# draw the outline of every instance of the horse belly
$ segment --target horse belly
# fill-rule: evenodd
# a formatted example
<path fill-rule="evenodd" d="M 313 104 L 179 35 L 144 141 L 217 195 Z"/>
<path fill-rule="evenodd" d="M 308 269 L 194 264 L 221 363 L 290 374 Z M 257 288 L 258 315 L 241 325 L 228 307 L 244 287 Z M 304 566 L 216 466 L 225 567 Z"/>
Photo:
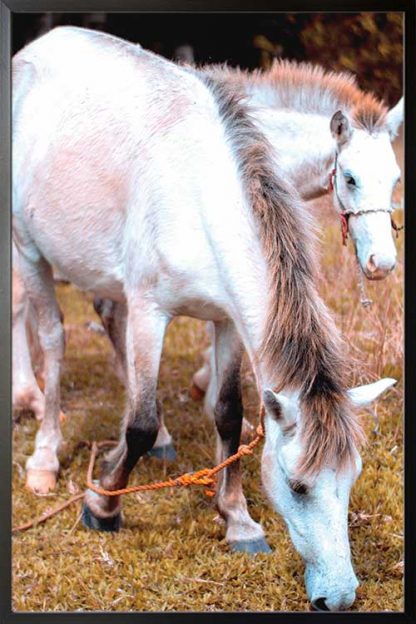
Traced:
<path fill-rule="evenodd" d="M 230 301 L 224 289 L 224 284 L 219 273 L 215 258 L 204 244 L 204 239 L 199 239 L 194 229 L 197 245 L 193 246 L 188 239 L 188 245 L 184 245 L 184 239 L 181 246 L 177 245 L 170 253 L 165 255 L 161 264 L 162 269 L 157 276 L 155 283 L 153 295 L 159 306 L 172 316 L 183 315 L 203 320 L 220 321 L 225 319 L 230 313 Z M 159 242 L 164 252 L 169 252 L 169 242 L 164 239 Z M 159 251 L 162 257 L 161 248 Z"/>
<path fill-rule="evenodd" d="M 20 192 L 22 199 L 22 211 L 25 227 L 41 254 L 71 281 L 83 290 L 91 290 L 102 296 L 120 299 L 123 295 L 123 277 L 122 254 L 126 204 L 126 176 L 111 159 L 108 139 L 98 146 L 96 140 L 93 151 L 88 143 L 88 137 L 67 145 L 61 140 L 52 145 L 40 162 L 27 158 L 24 168 L 25 174 L 23 184 L 26 188 Z"/>
<path fill-rule="evenodd" d="M 156 297 L 160 306 L 172 316 L 177 316 L 182 315 L 192 317 L 201 320 L 218 322 L 226 319 L 228 315 L 226 311 L 228 306 L 224 296 L 221 292 L 216 292 L 211 288 L 205 288 L 199 284 L 186 283 L 182 281 L 181 283 L 174 279 L 169 285 L 169 288 L 159 288 Z M 177 288 L 179 284 L 179 293 Z"/>

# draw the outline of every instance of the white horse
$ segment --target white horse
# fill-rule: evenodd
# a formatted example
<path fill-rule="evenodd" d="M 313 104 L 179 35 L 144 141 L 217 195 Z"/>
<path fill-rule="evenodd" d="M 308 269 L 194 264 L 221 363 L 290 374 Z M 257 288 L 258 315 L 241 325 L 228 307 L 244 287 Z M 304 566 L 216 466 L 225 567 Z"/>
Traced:
<path fill-rule="evenodd" d="M 373 400 L 395 381 L 387 379 L 347 392 L 345 364 L 337 331 L 314 286 L 314 265 L 310 227 L 295 190 L 282 178 L 273 160 L 272 148 L 255 126 L 239 95 L 209 77 L 202 78 L 114 37 L 74 28 L 59 28 L 19 51 L 13 62 L 13 197 L 14 237 L 20 253 L 22 275 L 39 320 L 39 336 L 45 359 L 45 415 L 36 437 L 35 450 L 27 463 L 29 486 L 44 492 L 54 485 L 59 466 L 57 451 L 62 438 L 59 425 L 59 381 L 63 347 L 63 329 L 55 296 L 51 265 L 55 266 L 76 286 L 127 305 L 126 358 L 129 400 L 118 446 L 108 454 L 101 471 L 99 485 L 111 490 L 125 486 L 138 458 L 155 443 L 160 421 L 155 398 L 164 333 L 171 318 L 182 314 L 215 322 L 216 366 L 207 395 L 207 406 L 214 414 L 219 436 L 219 456 L 224 458 L 235 452 L 239 443 L 242 414 L 239 374 L 242 343 L 248 354 L 265 408 L 266 442 L 261 463 L 265 489 L 287 522 L 294 544 L 305 560 L 307 594 L 316 607 L 333 610 L 347 608 L 354 602 L 357 581 L 351 563 L 347 526 L 348 493 L 359 472 L 361 464 L 357 448 L 362 432 L 352 406 Z M 242 490 L 239 464 L 234 464 L 222 474 L 215 502 L 226 521 L 228 542 L 234 549 L 255 552 L 269 550 L 261 526 L 250 518 Z M 83 521 L 94 529 L 117 529 L 120 516 L 120 499 L 88 492 Z"/>

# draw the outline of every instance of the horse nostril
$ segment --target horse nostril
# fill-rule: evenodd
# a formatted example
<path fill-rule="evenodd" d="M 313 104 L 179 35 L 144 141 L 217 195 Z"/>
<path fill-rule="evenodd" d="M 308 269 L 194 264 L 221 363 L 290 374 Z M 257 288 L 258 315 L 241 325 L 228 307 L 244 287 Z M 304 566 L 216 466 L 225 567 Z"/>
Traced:
<path fill-rule="evenodd" d="M 316 599 L 312 602 L 312 606 L 315 611 L 329 611 L 329 609 L 326 604 L 326 598 L 322 597 Z"/>
<path fill-rule="evenodd" d="M 367 269 L 370 273 L 374 273 L 377 270 L 377 266 L 375 262 L 375 256 L 373 255 L 371 255 L 367 263 Z"/>
<path fill-rule="evenodd" d="M 365 273 L 369 279 L 382 279 L 388 275 L 394 268 L 396 263 L 395 258 L 385 257 L 378 257 L 377 255 L 372 254 L 369 258 L 366 265 Z"/>

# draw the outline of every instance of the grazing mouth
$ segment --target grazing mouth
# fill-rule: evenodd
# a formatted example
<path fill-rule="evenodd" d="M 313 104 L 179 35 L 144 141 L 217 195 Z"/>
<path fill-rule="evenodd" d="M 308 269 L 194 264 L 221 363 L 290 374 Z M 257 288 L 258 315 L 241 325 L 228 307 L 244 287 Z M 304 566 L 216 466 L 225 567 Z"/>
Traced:
<path fill-rule="evenodd" d="M 367 270 L 362 268 L 362 271 L 366 278 L 371 281 L 379 281 L 384 279 L 391 273 L 392 269 L 385 270 L 383 269 L 378 269 L 374 271 L 371 272 Z"/>

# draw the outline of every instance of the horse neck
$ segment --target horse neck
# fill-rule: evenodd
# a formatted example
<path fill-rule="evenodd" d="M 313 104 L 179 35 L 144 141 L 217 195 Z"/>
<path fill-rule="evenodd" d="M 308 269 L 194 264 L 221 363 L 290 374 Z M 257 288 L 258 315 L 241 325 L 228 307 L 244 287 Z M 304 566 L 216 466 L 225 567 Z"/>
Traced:
<path fill-rule="evenodd" d="M 330 119 L 323 115 L 276 109 L 271 107 L 260 106 L 253 108 L 252 114 L 260 128 L 274 148 L 280 167 L 298 191 L 304 200 L 313 199 L 324 195 L 328 190 L 329 174 L 333 166 L 335 154 L 335 145 L 329 129 Z M 255 97 L 252 104 L 256 103 Z"/>
<path fill-rule="evenodd" d="M 314 243 L 309 221 L 295 188 L 287 182 L 287 173 L 277 166 L 270 148 L 270 143 L 253 118 L 253 110 L 227 80 L 206 76 L 205 80 L 216 100 L 227 139 L 227 147 L 232 153 L 232 161 L 238 164 L 238 177 L 242 184 L 247 220 L 239 208 L 240 217 L 232 219 L 233 226 L 230 230 L 222 224 L 217 233 L 217 246 L 224 264 L 227 258 L 227 268 L 222 272 L 223 278 L 230 278 L 226 291 L 232 295 L 228 311 L 244 341 L 255 369 L 264 384 L 276 378 L 276 385 L 302 390 L 312 384 L 317 375 L 325 374 L 330 362 L 338 362 L 334 325 L 316 291 L 314 284 L 316 272 L 313 249 Z M 221 211 L 221 219 L 231 219 L 231 210 L 238 208 L 242 202 L 227 201 L 227 212 Z M 245 244 L 245 249 L 240 253 L 231 248 L 227 236 L 240 246 Z M 240 259 L 244 257 L 244 271 Z M 237 227 L 241 231 L 235 236 Z"/>

